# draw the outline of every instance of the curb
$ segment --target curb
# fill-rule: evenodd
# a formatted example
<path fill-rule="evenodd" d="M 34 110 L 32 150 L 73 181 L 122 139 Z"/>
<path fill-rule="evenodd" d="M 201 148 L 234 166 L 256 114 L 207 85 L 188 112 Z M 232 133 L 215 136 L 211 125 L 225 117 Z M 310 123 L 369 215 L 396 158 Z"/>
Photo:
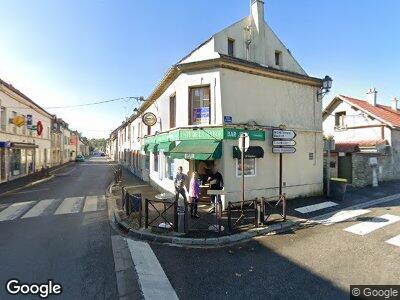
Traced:
<path fill-rule="evenodd" d="M 10 190 L 0 194 L 0 197 L 2 197 L 18 191 L 35 185 L 46 182 L 54 178 L 56 176 L 54 175 L 50 175 L 49 177 L 45 178 L 32 182 L 29 183 L 23 186 Z"/>
<path fill-rule="evenodd" d="M 238 243 L 245 242 L 251 239 L 268 234 L 274 234 L 285 231 L 294 227 L 295 227 L 305 221 L 304 219 L 289 220 L 283 223 L 278 223 L 262 228 L 255 228 L 245 232 L 214 238 L 185 238 L 177 236 L 163 236 L 147 232 L 143 229 L 136 230 L 131 228 L 126 222 L 121 219 L 118 213 L 114 209 L 114 219 L 119 227 L 128 232 L 128 236 L 137 239 L 153 242 L 170 244 L 179 246 L 200 247 L 216 247 L 229 246 Z"/>

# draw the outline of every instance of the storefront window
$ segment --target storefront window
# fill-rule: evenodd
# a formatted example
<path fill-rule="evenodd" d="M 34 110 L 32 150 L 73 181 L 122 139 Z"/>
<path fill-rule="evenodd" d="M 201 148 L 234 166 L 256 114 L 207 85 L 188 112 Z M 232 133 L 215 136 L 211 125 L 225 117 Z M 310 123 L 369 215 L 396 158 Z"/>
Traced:
<path fill-rule="evenodd" d="M 159 165 L 159 160 L 158 153 L 154 153 L 153 155 L 154 157 L 154 161 L 153 170 L 156 172 L 158 172 L 158 167 L 159 167 L 158 163 Z"/>
<path fill-rule="evenodd" d="M 21 149 L 21 161 L 20 174 L 23 175 L 21 174 L 26 174 L 26 169 L 27 165 L 26 162 L 26 149 Z"/>
<path fill-rule="evenodd" d="M 11 176 L 17 176 L 21 174 L 21 149 L 11 149 L 10 158 L 10 162 L 11 162 L 10 166 L 10 170 Z"/>
<path fill-rule="evenodd" d="M 168 157 L 166 158 L 165 171 L 165 178 L 168 178 L 172 180 L 174 175 L 174 159 Z"/>
<path fill-rule="evenodd" d="M 190 91 L 190 101 L 189 106 L 191 111 L 190 112 L 191 124 L 195 125 L 202 124 L 210 124 L 210 86 L 205 87 L 191 88 Z"/>
<path fill-rule="evenodd" d="M 247 176 L 255 176 L 256 174 L 256 162 L 255 158 L 245 158 L 244 161 L 244 175 Z M 241 159 L 237 159 L 236 162 L 236 176 L 238 177 L 242 176 L 241 163 Z"/>

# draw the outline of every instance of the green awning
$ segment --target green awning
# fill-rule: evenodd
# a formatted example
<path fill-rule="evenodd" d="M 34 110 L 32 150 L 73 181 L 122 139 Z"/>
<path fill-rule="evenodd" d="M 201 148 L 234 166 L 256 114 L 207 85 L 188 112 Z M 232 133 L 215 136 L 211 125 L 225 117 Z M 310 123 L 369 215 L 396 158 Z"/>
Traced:
<path fill-rule="evenodd" d="M 174 148 L 175 148 L 176 142 L 174 141 L 170 142 L 163 142 L 158 144 L 157 151 L 160 152 L 168 153 L 169 152 Z"/>
<path fill-rule="evenodd" d="M 169 154 L 171 158 L 201 160 L 213 160 L 221 158 L 222 154 L 222 144 L 220 140 L 190 140 L 186 141 L 181 141 L 175 148 L 171 150 Z"/>
<path fill-rule="evenodd" d="M 157 153 L 155 152 L 157 152 L 157 148 L 158 144 L 147 144 L 145 147 L 145 152 Z"/>
<path fill-rule="evenodd" d="M 262 147 L 258 146 L 250 146 L 245 153 L 245 158 L 263 158 L 264 156 L 264 151 Z M 241 152 L 238 146 L 233 146 L 233 158 L 241 159 Z"/>

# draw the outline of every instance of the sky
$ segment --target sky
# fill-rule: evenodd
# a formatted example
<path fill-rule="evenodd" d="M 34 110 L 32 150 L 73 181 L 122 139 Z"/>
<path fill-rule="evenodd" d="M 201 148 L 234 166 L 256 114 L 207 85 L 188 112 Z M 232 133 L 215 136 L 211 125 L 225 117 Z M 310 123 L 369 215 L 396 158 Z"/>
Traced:
<path fill-rule="evenodd" d="M 0 78 L 10 83 L 43 107 L 49 107 L 79 104 L 131 96 L 148 96 L 169 68 L 202 42 L 215 33 L 248 15 L 250 0 L 108 0 L 67 0 L 0 0 L 1 13 L 0 22 Z M 388 104 L 394 96 L 400 97 L 400 28 L 398 14 L 400 10 L 400 0 L 340 0 L 330 1 L 308 0 L 265 0 L 265 20 L 275 32 L 309 75 L 321 78 L 328 74 L 333 78 L 333 89 L 324 99 L 325 104 L 331 100 L 336 93 L 362 98 L 370 87 L 378 89 L 378 103 Z M 133 110 L 137 103 L 132 100 L 123 100 L 100 105 L 75 108 L 47 109 L 69 123 L 71 128 L 79 131 L 89 138 L 107 137 Z"/>

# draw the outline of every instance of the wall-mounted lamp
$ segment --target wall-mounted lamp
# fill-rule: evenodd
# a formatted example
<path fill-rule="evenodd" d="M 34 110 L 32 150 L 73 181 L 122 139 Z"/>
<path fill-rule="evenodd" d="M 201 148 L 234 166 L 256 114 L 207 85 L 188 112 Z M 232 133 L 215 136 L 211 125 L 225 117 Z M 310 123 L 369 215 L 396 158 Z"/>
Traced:
<path fill-rule="evenodd" d="M 333 81 L 331 77 L 327 75 L 326 75 L 322 81 L 322 88 L 321 86 L 320 90 L 317 95 L 318 95 L 318 97 L 322 99 L 323 96 L 329 92 L 332 86 L 332 81 Z"/>

